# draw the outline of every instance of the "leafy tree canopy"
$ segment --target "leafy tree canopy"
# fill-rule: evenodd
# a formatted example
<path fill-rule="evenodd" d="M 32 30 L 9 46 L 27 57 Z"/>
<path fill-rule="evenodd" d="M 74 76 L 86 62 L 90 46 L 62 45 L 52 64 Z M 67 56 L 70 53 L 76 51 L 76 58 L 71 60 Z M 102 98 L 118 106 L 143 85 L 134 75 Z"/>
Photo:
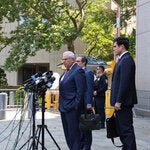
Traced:
<path fill-rule="evenodd" d="M 88 44 L 90 44 L 89 45 L 86 50 L 86 53 L 97 58 L 100 58 L 104 60 L 108 60 L 113 59 L 113 48 L 112 41 L 114 37 L 114 31 L 115 27 L 114 26 L 116 19 L 116 14 L 105 5 L 101 5 L 101 9 L 98 7 L 100 6 L 95 3 L 92 4 L 88 6 L 86 10 L 87 12 L 92 13 L 92 15 L 88 17 L 85 21 L 83 29 L 84 37 L 83 35 L 82 40 Z"/>
<path fill-rule="evenodd" d="M 16 70 L 20 67 L 26 62 L 28 57 L 36 55 L 36 52 L 42 49 L 50 52 L 52 50 L 58 50 L 61 48 L 62 44 L 66 44 L 68 46 L 68 50 L 75 51 L 74 46 L 74 41 L 79 38 L 88 44 L 86 51 L 86 53 L 95 57 L 99 57 L 103 59 L 109 59 L 113 58 L 112 49 L 112 40 L 114 36 L 114 32 L 115 16 L 115 12 L 111 11 L 108 6 L 109 0 L 93 0 L 95 1 L 87 0 L 78 0 L 70 1 L 73 3 L 69 3 L 69 1 L 63 0 L 1 0 L 0 3 L 1 12 L 0 15 L 0 23 L 2 24 L 4 21 L 9 23 L 14 22 L 18 23 L 15 29 L 8 34 L 3 33 L 0 29 L 0 44 L 1 42 L 0 50 L 3 50 L 5 47 L 10 46 L 9 52 L 9 56 L 6 60 L 4 65 L 7 70 L 11 71 Z"/>

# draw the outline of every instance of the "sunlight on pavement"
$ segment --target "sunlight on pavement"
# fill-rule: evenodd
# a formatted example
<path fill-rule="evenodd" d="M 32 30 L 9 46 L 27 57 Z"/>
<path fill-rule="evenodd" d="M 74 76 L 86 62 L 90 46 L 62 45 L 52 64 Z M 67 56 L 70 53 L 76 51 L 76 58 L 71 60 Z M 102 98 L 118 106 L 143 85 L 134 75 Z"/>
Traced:
<path fill-rule="evenodd" d="M 6 118 L 0 121 L 6 121 L 16 119 L 14 120 L 19 120 L 22 114 L 22 117 L 24 114 L 25 118 L 25 119 L 29 119 L 28 116 L 28 112 L 22 112 L 19 110 L 15 111 L 6 111 L 5 117 Z M 56 113 L 48 112 L 46 112 L 44 113 L 45 119 L 52 119 L 60 116 L 58 112 Z M 42 117 L 42 112 L 41 111 L 37 111 L 35 116 L 37 120 L 38 119 L 41 119 Z"/>

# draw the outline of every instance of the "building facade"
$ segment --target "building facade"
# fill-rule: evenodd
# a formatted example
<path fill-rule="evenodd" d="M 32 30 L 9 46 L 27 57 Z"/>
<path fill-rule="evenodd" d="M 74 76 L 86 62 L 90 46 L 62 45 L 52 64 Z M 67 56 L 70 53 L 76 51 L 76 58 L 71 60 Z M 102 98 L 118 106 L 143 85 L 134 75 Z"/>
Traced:
<path fill-rule="evenodd" d="M 149 42 L 150 34 L 150 8 L 150 0 L 137 0 L 137 14 L 136 19 L 137 17 L 136 28 L 136 32 L 137 30 L 136 37 L 136 71 L 136 82 L 138 97 L 137 113 L 139 113 L 145 116 L 150 116 L 150 79 L 149 74 L 150 58 L 150 46 Z"/>

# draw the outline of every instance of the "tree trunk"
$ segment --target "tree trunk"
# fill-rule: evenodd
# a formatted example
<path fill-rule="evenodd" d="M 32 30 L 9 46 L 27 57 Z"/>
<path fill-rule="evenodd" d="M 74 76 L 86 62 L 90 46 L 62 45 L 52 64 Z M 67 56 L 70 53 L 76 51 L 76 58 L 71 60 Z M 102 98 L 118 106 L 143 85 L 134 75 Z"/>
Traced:
<path fill-rule="evenodd" d="M 72 40 L 70 41 L 68 41 L 67 48 L 68 46 L 68 50 L 74 52 L 75 50 L 74 45 L 74 41 Z"/>

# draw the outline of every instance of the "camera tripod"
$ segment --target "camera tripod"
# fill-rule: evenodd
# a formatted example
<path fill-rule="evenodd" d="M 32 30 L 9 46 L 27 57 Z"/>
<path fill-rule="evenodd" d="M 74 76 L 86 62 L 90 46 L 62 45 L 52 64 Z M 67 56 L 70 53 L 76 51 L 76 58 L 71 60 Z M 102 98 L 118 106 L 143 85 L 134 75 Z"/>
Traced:
<path fill-rule="evenodd" d="M 21 148 L 18 149 L 21 150 L 26 144 L 30 142 L 30 140 L 32 140 L 31 145 L 30 145 L 28 150 L 38 150 L 38 145 L 40 144 L 42 148 L 42 150 L 47 150 L 46 146 L 45 148 L 45 143 L 44 139 L 45 135 L 45 129 L 55 144 L 57 146 L 58 150 L 61 150 L 59 146 L 50 132 L 47 127 L 47 125 L 45 125 L 45 114 L 44 116 L 45 110 L 45 95 L 46 89 L 45 89 L 41 92 L 42 102 L 42 123 L 41 125 L 37 125 L 37 128 L 35 132 L 35 114 L 36 110 L 35 99 L 35 92 L 33 95 L 33 103 L 32 101 L 33 109 L 33 127 L 32 136 L 23 144 Z M 40 135 L 41 137 L 41 143 L 40 140 Z"/>

